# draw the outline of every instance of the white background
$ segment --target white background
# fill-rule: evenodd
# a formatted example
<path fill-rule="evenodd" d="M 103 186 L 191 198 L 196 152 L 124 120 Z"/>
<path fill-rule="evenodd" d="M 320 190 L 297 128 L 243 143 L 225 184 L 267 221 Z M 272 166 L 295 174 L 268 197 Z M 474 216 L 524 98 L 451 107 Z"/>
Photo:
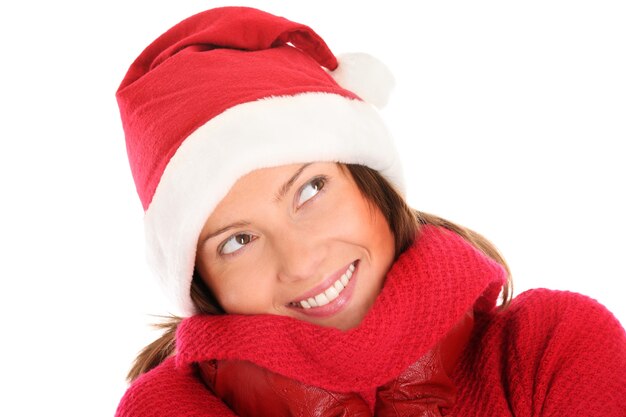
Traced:
<path fill-rule="evenodd" d="M 514 2 L 491 1 L 399 2 L 329 1 L 301 2 L 240 1 L 312 26 L 336 52 L 365 51 L 380 57 L 395 73 L 398 86 L 384 115 L 404 156 L 410 203 L 416 208 L 435 213 L 481 232 L 499 247 L 513 270 L 516 294 L 533 287 L 567 289 L 588 294 L 606 305 L 622 322 L 626 322 L 623 283 L 626 278 L 626 202 L 624 197 L 626 120 L 626 15 L 623 1 L 542 1 Z M 124 376 L 135 353 L 156 335 L 147 329 L 152 314 L 168 314 L 167 305 L 153 283 L 144 261 L 142 213 L 126 159 L 124 139 L 114 94 L 128 66 L 148 43 L 181 19 L 204 9 L 235 2 L 135 0 L 123 2 L 4 2 L 0 8 L 0 93 L 2 142 L 0 154 L 0 233 L 1 385 L 0 416 L 112 416 L 125 387 Z"/>

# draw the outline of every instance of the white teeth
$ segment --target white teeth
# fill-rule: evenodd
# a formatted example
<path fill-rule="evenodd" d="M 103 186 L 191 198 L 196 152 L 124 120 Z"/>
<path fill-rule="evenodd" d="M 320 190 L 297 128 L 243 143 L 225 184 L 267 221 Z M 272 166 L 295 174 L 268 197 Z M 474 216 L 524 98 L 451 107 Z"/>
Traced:
<path fill-rule="evenodd" d="M 328 288 L 324 293 L 330 302 L 337 298 L 339 295 L 338 291 L 336 290 L 334 286 L 332 286 Z"/>
<path fill-rule="evenodd" d="M 313 297 L 300 301 L 300 306 L 305 309 L 320 307 L 325 305 L 335 300 L 348 284 L 352 276 L 355 269 L 354 264 L 350 264 L 348 268 L 344 274 L 328 288 L 323 292 Z"/>
<path fill-rule="evenodd" d="M 325 305 L 329 303 L 330 302 L 324 293 L 322 293 L 315 296 L 315 300 L 320 307 Z"/>

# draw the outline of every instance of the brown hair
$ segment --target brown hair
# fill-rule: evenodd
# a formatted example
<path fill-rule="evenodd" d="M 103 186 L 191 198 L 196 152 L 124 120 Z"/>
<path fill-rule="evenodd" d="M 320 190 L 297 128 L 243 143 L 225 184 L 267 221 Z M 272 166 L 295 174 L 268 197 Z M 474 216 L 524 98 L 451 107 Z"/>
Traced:
<path fill-rule="evenodd" d="M 507 264 L 494 245 L 481 235 L 469 229 L 433 215 L 411 209 L 397 190 L 383 177 L 376 170 L 360 165 L 339 165 L 349 172 L 363 195 L 383 213 L 395 238 L 395 252 L 396 258 L 412 244 L 423 225 L 433 225 L 443 227 L 458 234 L 475 247 L 504 267 L 507 274 L 507 280 L 503 288 L 501 307 L 508 305 L 512 294 L 512 284 L 510 272 Z M 181 318 L 173 316 L 154 326 L 164 330 L 163 335 L 143 349 L 136 358 L 126 378 L 131 382 L 142 374 L 157 366 L 175 351 L 175 333 Z M 190 292 L 190 296 L 199 314 L 224 314 L 223 310 L 198 273 L 194 271 Z"/>

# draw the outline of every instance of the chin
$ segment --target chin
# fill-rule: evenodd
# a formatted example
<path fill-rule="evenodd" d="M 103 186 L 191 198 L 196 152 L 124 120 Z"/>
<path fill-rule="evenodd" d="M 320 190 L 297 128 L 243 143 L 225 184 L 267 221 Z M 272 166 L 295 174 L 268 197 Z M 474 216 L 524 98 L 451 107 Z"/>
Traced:
<path fill-rule="evenodd" d="M 326 318 L 311 318 L 308 322 L 325 327 L 332 327 L 342 331 L 346 331 L 356 327 L 360 324 L 365 317 L 367 310 L 358 309 L 358 311 L 352 311 L 346 310 L 334 316 Z"/>

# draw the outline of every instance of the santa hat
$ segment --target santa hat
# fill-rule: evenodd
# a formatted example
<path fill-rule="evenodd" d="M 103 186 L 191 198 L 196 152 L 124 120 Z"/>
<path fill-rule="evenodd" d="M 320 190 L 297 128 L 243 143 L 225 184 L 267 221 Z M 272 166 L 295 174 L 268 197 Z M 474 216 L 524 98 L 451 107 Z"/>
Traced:
<path fill-rule="evenodd" d="M 189 315 L 195 312 L 189 295 L 198 236 L 207 218 L 238 178 L 256 169 L 295 163 L 327 161 L 366 165 L 378 171 L 401 190 L 402 174 L 397 152 L 379 115 L 372 105 L 383 106 L 394 80 L 382 63 L 365 54 L 354 54 L 338 60 L 319 36 L 308 27 L 252 8 L 228 7 L 205 11 L 182 21 L 150 44 L 132 64 L 116 93 L 126 138 L 128 157 L 138 193 L 144 208 L 148 261 L 180 314 Z"/>

